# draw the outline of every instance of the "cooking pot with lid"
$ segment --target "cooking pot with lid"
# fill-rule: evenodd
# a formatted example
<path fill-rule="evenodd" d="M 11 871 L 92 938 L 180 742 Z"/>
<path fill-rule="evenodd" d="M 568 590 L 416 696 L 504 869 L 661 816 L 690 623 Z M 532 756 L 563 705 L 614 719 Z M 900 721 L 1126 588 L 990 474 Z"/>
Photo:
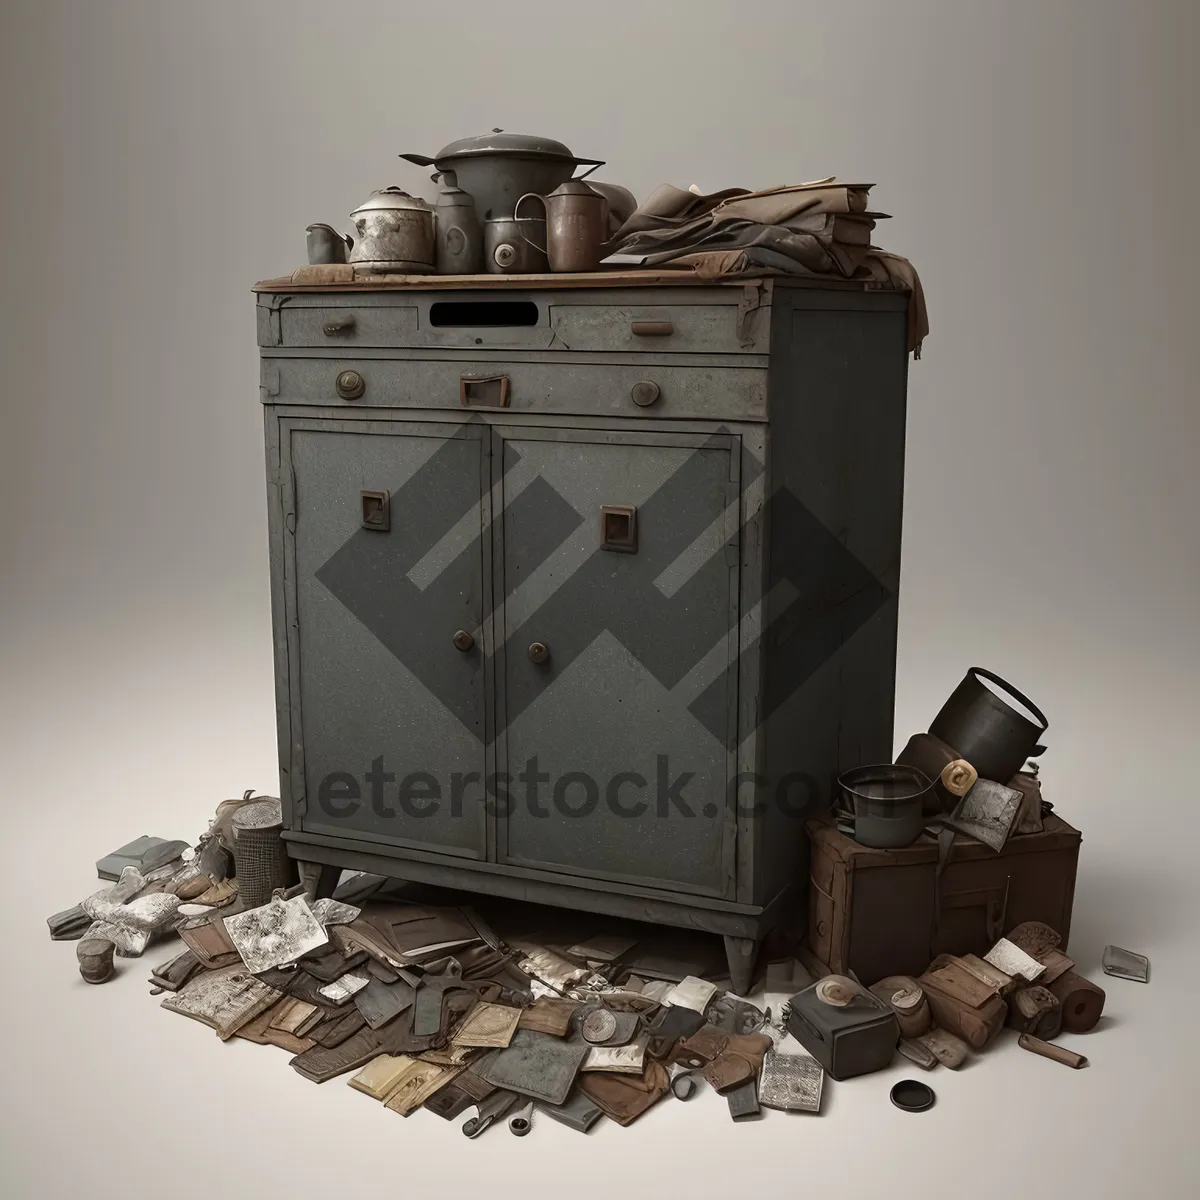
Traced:
<path fill-rule="evenodd" d="M 540 136 L 508 133 L 497 129 L 490 133 L 452 142 L 432 157 L 413 153 L 401 154 L 401 158 L 416 165 L 436 168 L 437 172 L 454 171 L 458 186 L 475 198 L 477 215 L 482 220 L 512 217 L 518 198 L 527 193 L 549 194 L 573 177 L 578 166 L 589 167 L 578 178 L 582 179 L 604 163 L 600 160 L 578 158 L 561 142 Z"/>

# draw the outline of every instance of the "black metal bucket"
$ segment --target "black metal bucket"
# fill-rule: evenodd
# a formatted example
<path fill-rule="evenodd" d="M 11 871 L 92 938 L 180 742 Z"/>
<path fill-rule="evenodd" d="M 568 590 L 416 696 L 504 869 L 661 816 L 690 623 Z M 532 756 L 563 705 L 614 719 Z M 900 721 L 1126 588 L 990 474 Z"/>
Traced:
<path fill-rule="evenodd" d="M 854 822 L 853 838 L 862 845 L 874 848 L 897 848 L 909 845 L 919 837 L 926 824 L 924 806 L 936 783 L 917 768 L 905 765 L 881 764 L 858 767 L 845 772 L 838 779 L 842 813 Z"/>
<path fill-rule="evenodd" d="M 1046 718 L 1030 700 L 1000 677 L 980 667 L 972 667 L 939 712 L 929 728 L 929 733 L 946 743 L 975 767 L 980 777 L 1005 784 L 1022 768 L 1027 759 L 1040 753 L 1039 740 L 1049 726 Z M 986 684 L 986 679 L 1028 712 L 1028 717 Z"/>

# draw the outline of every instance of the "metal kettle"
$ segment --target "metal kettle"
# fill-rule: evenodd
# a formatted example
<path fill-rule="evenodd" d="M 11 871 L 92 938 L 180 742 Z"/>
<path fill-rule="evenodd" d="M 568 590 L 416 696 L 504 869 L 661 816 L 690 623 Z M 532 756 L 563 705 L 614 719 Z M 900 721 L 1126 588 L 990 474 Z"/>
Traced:
<path fill-rule="evenodd" d="M 483 234 L 473 197 L 457 185 L 456 172 L 447 169 L 439 175 L 441 187 L 435 204 L 436 224 L 436 270 L 439 275 L 461 275 L 477 273 L 481 268 L 483 253 Z"/>
<path fill-rule="evenodd" d="M 518 217 L 522 203 L 531 199 L 540 200 L 546 211 L 546 245 L 535 247 L 546 252 L 551 272 L 585 272 L 597 270 L 603 254 L 603 246 L 609 235 L 609 203 L 606 197 L 581 180 L 569 180 L 544 197 L 532 192 L 521 196 L 514 209 L 514 217 Z"/>
<path fill-rule="evenodd" d="M 376 191 L 350 215 L 357 235 L 348 260 L 358 268 L 384 273 L 428 274 L 434 271 L 435 245 L 435 211 L 422 199 L 393 186 Z"/>

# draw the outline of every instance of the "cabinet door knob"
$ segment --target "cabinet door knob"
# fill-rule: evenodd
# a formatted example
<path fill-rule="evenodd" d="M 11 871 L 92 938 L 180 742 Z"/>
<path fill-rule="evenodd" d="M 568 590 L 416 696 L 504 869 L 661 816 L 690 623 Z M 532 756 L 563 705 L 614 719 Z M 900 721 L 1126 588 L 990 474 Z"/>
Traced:
<path fill-rule="evenodd" d="M 533 642 L 528 649 L 528 654 L 531 661 L 535 663 L 544 663 L 549 657 L 549 650 L 545 644 L 538 642 Z"/>
<path fill-rule="evenodd" d="M 335 383 L 335 388 L 338 395 L 345 400 L 354 400 L 364 395 L 366 384 L 360 373 L 354 370 L 347 370 L 338 374 Z"/>
<path fill-rule="evenodd" d="M 458 651 L 466 652 L 472 649 L 476 641 L 469 632 L 459 629 L 453 636 L 453 644 Z"/>
<path fill-rule="evenodd" d="M 653 405 L 659 399 L 660 390 L 657 384 L 651 381 L 639 381 L 632 386 L 631 397 L 634 403 L 641 407 L 647 407 Z"/>

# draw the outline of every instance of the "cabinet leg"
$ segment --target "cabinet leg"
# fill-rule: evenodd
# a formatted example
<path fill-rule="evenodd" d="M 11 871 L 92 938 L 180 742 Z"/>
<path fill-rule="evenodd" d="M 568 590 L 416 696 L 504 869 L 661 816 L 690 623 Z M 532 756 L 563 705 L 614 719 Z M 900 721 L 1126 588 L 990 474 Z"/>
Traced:
<path fill-rule="evenodd" d="M 733 993 L 742 997 L 748 995 L 753 983 L 754 971 L 761 940 L 725 935 L 724 941 Z"/>
<path fill-rule="evenodd" d="M 338 884 L 342 869 L 332 865 L 301 860 L 297 860 L 297 869 L 306 894 L 310 900 L 331 897 Z"/>

